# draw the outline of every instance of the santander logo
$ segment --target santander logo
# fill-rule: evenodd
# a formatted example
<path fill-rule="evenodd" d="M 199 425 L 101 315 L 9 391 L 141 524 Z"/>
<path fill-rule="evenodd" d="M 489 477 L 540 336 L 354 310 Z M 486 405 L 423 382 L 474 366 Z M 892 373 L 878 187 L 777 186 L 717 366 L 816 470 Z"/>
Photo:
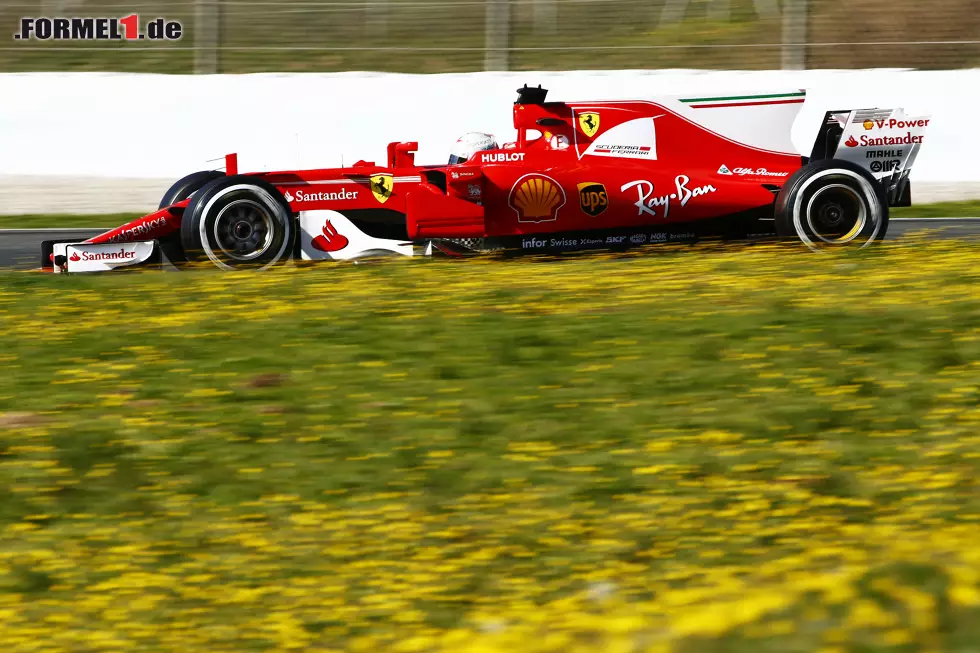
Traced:
<path fill-rule="evenodd" d="M 75 261 L 126 261 L 137 258 L 136 251 L 122 249 L 117 251 L 92 252 L 84 251 L 81 252 L 81 259 L 77 258 L 78 254 L 74 252 L 70 260 Z"/>
<path fill-rule="evenodd" d="M 73 252 L 69 259 L 70 260 L 74 262 L 80 261 L 81 259 L 78 254 L 77 252 Z"/>
<path fill-rule="evenodd" d="M 859 145 L 858 141 L 855 139 L 853 135 L 851 135 L 844 144 L 848 147 L 855 147 Z"/>
<path fill-rule="evenodd" d="M 318 235 L 313 239 L 311 244 L 315 249 L 326 252 L 334 252 L 342 250 L 349 244 L 349 239 L 345 236 L 339 233 L 328 218 L 322 230 L 322 235 Z"/>

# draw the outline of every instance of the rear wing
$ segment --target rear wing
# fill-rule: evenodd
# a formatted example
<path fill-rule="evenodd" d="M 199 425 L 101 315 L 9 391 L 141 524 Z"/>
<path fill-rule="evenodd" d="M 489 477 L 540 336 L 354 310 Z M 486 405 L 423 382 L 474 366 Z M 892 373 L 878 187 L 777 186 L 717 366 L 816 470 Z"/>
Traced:
<path fill-rule="evenodd" d="M 869 171 L 884 186 L 890 206 L 909 206 L 911 202 L 909 175 L 930 123 L 931 117 L 907 117 L 902 109 L 864 109 L 827 112 L 811 153 L 811 160 L 834 158 L 853 162 Z"/>

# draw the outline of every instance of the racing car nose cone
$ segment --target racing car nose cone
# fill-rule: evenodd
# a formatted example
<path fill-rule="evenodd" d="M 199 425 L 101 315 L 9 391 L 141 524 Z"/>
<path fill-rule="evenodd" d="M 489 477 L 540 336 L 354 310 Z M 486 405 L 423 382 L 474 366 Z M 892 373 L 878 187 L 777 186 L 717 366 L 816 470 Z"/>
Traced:
<path fill-rule="evenodd" d="M 234 233 L 237 238 L 244 240 L 250 237 L 253 231 L 252 225 L 246 221 L 237 221 L 233 228 Z"/>

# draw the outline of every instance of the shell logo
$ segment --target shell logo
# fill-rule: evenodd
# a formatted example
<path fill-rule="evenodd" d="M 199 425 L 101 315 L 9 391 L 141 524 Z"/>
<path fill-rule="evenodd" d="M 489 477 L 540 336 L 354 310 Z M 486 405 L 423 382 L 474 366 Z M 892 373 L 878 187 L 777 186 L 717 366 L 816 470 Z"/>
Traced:
<path fill-rule="evenodd" d="M 874 123 L 871 119 L 863 121 L 863 126 L 865 130 L 870 130 L 874 128 Z"/>
<path fill-rule="evenodd" d="M 566 202 L 565 192 L 555 180 L 545 175 L 538 173 L 532 173 L 523 176 L 517 180 L 511 190 L 508 200 L 508 204 L 516 213 L 518 217 L 518 222 L 527 222 L 534 223 L 555 221 L 559 210 Z"/>

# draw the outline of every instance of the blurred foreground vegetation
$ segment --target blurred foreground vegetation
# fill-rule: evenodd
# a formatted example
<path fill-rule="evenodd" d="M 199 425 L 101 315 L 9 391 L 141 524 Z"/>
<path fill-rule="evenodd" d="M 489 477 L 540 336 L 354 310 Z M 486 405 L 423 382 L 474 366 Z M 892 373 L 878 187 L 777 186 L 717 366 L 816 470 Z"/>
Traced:
<path fill-rule="evenodd" d="M 507 261 L 392 261 L 374 265 L 297 267 L 264 274 L 201 272 L 62 277 L 12 272 L 0 273 L 0 639 L 10 651 L 528 651 L 969 651 L 980 638 L 980 304 L 978 247 L 953 242 L 903 243 L 818 256 L 783 247 L 656 249 L 634 256 Z"/>

